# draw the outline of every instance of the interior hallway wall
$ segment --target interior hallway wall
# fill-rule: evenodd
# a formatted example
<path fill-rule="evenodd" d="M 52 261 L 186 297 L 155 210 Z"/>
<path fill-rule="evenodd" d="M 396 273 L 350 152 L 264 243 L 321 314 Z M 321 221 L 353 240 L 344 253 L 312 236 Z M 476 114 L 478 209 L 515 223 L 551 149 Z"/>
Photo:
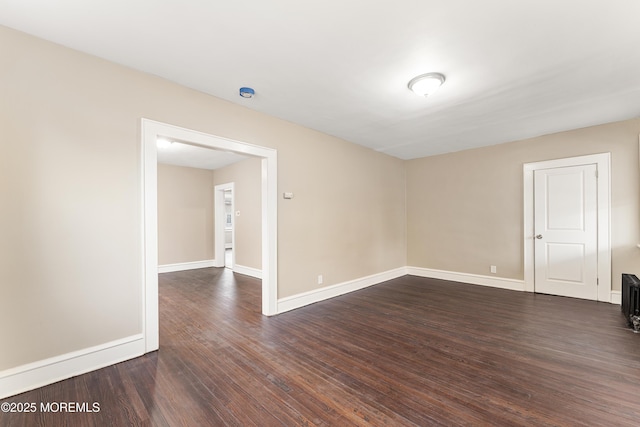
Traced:
<path fill-rule="evenodd" d="M 158 262 L 162 265 L 210 260 L 214 259 L 213 198 L 213 171 L 209 170 L 163 164 L 158 164 Z"/>

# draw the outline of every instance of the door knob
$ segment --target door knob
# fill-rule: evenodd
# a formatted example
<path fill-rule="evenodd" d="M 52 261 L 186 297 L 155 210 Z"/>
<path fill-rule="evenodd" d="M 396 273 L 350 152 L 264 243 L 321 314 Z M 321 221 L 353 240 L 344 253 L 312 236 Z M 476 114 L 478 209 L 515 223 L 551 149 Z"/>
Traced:
<path fill-rule="evenodd" d="M 544 237 L 540 234 L 538 234 L 534 237 L 537 239 L 541 239 Z"/>

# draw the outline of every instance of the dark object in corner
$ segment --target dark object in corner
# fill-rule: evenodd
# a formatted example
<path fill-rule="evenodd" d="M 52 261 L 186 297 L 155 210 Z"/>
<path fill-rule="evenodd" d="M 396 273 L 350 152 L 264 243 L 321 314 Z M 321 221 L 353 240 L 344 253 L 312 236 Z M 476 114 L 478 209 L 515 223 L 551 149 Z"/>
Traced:
<path fill-rule="evenodd" d="M 637 276 L 630 274 L 622 274 L 622 299 L 621 310 L 630 327 L 631 325 L 636 333 L 640 332 L 640 280 Z"/>

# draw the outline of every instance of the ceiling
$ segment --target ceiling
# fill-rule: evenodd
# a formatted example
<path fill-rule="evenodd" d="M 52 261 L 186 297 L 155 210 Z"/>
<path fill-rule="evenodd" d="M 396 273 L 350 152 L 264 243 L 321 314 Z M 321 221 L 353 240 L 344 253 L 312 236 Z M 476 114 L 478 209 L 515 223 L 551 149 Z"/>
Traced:
<path fill-rule="evenodd" d="M 157 143 L 157 159 L 158 163 L 168 164 L 202 169 L 215 170 L 240 161 L 250 157 L 231 152 L 224 151 L 187 144 L 176 141 L 163 140 Z"/>
<path fill-rule="evenodd" d="M 0 0 L 0 24 L 14 28 L 178 83 L 245 106 L 404 159 L 415 158 L 495 144 L 640 116 L 640 0 L 448 0 L 342 1 L 256 0 L 54 0 Z M 407 82 L 418 74 L 437 71 L 446 75 L 446 82 L 432 97 L 418 97 L 407 89 Z M 239 97 L 238 88 L 248 85 L 257 91 L 253 100 Z"/>

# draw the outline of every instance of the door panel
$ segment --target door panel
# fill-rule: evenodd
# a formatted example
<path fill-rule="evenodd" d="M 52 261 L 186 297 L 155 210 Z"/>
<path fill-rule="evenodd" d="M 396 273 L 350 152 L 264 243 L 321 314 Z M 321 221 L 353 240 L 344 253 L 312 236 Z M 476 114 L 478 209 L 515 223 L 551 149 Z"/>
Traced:
<path fill-rule="evenodd" d="M 549 243 L 546 245 L 547 267 L 547 280 L 581 283 L 584 281 L 583 270 L 584 248 L 583 244 Z"/>
<path fill-rule="evenodd" d="M 534 202 L 535 244 L 534 248 L 535 266 L 535 292 L 597 300 L 597 173 L 596 164 L 539 170 L 534 171 Z"/>

